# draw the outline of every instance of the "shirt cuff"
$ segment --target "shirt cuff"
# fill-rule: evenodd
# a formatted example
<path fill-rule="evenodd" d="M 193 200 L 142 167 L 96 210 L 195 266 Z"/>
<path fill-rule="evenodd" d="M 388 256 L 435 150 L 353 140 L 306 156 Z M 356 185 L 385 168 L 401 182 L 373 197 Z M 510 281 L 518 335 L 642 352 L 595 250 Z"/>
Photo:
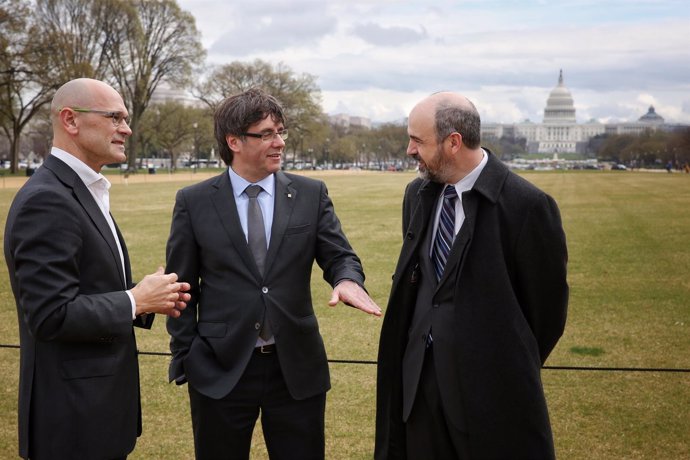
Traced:
<path fill-rule="evenodd" d="M 132 311 L 132 320 L 136 319 L 136 303 L 134 298 L 130 290 L 127 290 L 126 293 L 129 297 L 131 305 Z"/>

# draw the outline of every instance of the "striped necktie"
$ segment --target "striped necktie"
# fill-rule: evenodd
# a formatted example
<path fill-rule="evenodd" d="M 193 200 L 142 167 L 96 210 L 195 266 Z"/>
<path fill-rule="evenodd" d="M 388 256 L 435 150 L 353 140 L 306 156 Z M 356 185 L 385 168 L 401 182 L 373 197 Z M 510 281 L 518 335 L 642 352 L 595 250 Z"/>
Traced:
<path fill-rule="evenodd" d="M 433 248 L 431 257 L 437 279 L 440 280 L 443 274 L 446 263 L 453 243 L 455 226 L 455 202 L 458 197 L 454 185 L 447 185 L 443 193 L 443 201 Z"/>

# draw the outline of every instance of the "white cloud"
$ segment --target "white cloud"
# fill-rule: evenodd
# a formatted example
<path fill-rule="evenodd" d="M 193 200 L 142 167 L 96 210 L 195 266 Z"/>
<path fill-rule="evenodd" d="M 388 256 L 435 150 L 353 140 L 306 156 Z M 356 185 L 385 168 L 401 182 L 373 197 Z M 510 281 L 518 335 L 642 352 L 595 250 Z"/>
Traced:
<path fill-rule="evenodd" d="M 428 35 L 426 31 L 423 27 L 418 31 L 408 27 L 392 26 L 390 27 L 382 26 L 373 22 L 357 23 L 352 29 L 352 33 L 369 43 L 377 46 L 392 47 L 400 47 L 426 39 Z"/>
<path fill-rule="evenodd" d="M 321 0 L 226 2 L 219 0 L 179 0 L 180 6 L 194 14 L 209 52 L 209 61 L 219 63 L 259 58 L 272 62 L 283 62 L 296 72 L 317 75 L 326 112 L 345 108 L 349 113 L 383 121 L 402 119 L 414 103 L 427 94 L 441 89 L 463 92 L 475 101 L 484 121 L 502 122 L 541 121 L 548 93 L 556 86 L 559 68 L 564 70 L 565 83 L 574 96 L 578 120 L 599 119 L 636 120 L 652 105 L 667 121 L 690 123 L 690 32 L 690 3 L 678 0 L 549 1 L 473 0 L 461 2 L 438 0 L 431 6 L 422 1 L 372 0 L 333 1 Z"/>

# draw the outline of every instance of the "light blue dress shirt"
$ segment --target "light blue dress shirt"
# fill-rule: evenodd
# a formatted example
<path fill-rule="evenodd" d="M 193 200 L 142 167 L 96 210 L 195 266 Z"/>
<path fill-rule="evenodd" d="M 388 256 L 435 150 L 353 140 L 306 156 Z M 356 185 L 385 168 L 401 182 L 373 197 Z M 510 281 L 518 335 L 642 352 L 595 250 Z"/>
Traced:
<path fill-rule="evenodd" d="M 257 197 L 263 216 L 267 245 L 269 245 L 274 211 L 275 181 L 275 174 L 271 174 L 255 184 L 260 185 L 265 193 L 260 193 Z M 244 192 L 247 187 L 254 184 L 246 180 L 240 176 L 230 167 L 228 170 L 229 177 L 231 182 L 240 221 L 246 239 L 248 238 L 247 213 L 249 197 Z"/>

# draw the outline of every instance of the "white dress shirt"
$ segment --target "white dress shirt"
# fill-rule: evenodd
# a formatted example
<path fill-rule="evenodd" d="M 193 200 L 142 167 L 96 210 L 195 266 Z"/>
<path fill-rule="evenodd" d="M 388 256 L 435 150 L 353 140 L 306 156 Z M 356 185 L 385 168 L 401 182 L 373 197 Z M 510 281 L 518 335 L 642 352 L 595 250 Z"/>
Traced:
<path fill-rule="evenodd" d="M 465 219 L 464 209 L 462 205 L 462 193 L 466 191 L 471 190 L 488 161 L 488 155 L 482 148 L 483 157 L 479 164 L 468 174 L 454 185 L 458 196 L 458 198 L 455 202 L 455 220 L 454 237 L 458 234 Z M 439 220 L 442 207 L 443 199 L 439 199 L 437 205 L 435 216 L 433 232 L 433 239 L 430 246 L 433 249 Z M 443 192 L 442 190 L 440 197 L 442 198 Z"/>

